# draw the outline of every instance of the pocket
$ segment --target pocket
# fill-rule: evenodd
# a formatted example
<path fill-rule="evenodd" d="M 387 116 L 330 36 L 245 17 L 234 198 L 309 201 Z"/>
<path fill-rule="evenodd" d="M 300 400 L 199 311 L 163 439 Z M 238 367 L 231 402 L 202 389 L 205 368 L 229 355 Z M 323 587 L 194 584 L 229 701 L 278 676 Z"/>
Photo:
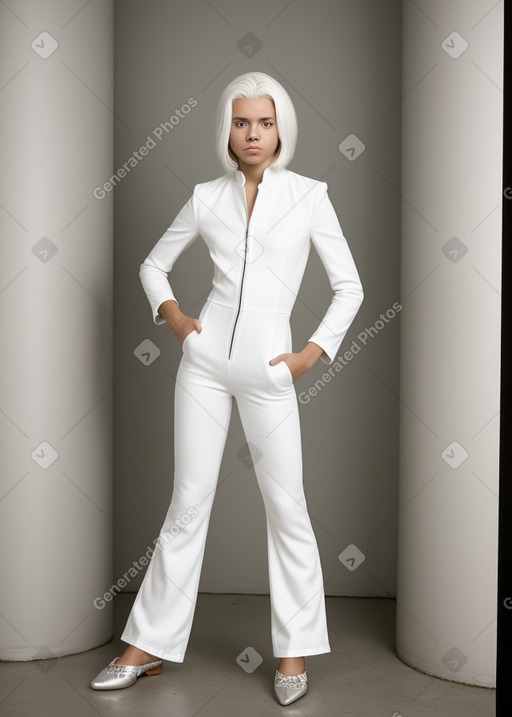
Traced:
<path fill-rule="evenodd" d="M 193 329 L 192 331 L 188 333 L 183 341 L 181 346 L 182 352 L 183 352 L 190 336 L 195 333 L 196 334 L 198 333 L 196 329 Z"/>
<path fill-rule="evenodd" d="M 287 386 L 292 386 L 294 384 L 292 374 L 288 366 L 284 360 L 275 365 L 276 368 L 281 367 L 281 371 L 284 376 L 284 381 Z"/>
<path fill-rule="evenodd" d="M 198 318 L 201 325 L 201 335 L 205 329 L 206 322 L 207 316 L 209 312 L 211 307 L 211 302 L 207 300 L 201 309 Z M 186 346 L 189 342 L 189 337 L 193 334 L 199 337 L 199 333 L 195 328 L 186 335 L 186 336 L 181 346 L 183 352 Z"/>

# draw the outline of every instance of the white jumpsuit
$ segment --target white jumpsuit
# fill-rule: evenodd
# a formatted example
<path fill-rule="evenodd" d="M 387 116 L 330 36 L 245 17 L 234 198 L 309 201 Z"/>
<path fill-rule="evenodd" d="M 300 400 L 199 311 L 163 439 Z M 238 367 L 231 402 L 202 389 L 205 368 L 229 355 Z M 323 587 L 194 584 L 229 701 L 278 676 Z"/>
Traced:
<path fill-rule="evenodd" d="M 239 169 L 194 187 L 193 194 L 141 266 L 140 276 L 157 324 L 165 323 L 157 308 L 168 299 L 176 300 L 167 277 L 178 256 L 200 235 L 207 244 L 214 266 L 213 287 L 199 313 L 202 331 L 193 330 L 186 336 L 176 378 L 174 416 L 174 485 L 172 498 L 157 544 L 123 632 L 121 639 L 162 659 L 183 662 L 191 630 L 209 521 L 230 420 L 233 396 L 237 404 L 250 455 L 264 503 L 267 528 L 272 648 L 275 657 L 297 657 L 330 652 L 326 620 L 322 568 L 303 490 L 301 437 L 297 397 L 290 370 L 284 360 L 273 366 L 267 362 L 279 354 L 293 351 L 289 320 L 313 242 L 326 271 L 335 295 L 322 321 L 309 340 L 323 348 L 322 361 L 331 363 L 362 301 L 363 293 L 357 270 L 327 192 L 327 184 L 272 165 L 264 171 L 249 223 L 245 190 L 245 176 Z"/>

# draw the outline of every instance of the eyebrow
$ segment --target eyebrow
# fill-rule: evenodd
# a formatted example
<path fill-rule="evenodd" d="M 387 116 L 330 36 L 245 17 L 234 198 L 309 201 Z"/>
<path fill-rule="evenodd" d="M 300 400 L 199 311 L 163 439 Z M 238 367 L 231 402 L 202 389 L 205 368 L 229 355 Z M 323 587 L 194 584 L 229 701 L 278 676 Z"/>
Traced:
<path fill-rule="evenodd" d="M 248 121 L 248 118 L 242 117 L 232 117 L 233 121 L 241 120 L 246 121 Z M 260 121 L 274 120 L 276 118 L 272 117 L 264 117 L 260 118 Z"/>

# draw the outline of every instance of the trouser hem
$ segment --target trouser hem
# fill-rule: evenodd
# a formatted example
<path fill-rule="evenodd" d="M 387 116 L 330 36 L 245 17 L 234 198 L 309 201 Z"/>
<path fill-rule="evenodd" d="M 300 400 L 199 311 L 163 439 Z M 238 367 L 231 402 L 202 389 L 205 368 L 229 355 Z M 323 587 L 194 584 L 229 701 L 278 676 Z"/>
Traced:
<path fill-rule="evenodd" d="M 282 650 L 274 651 L 274 657 L 278 657 L 282 658 L 307 656 L 312 655 L 319 654 L 323 654 L 331 652 L 331 649 L 329 645 L 325 645 L 317 648 L 308 648 L 289 650 Z"/>
<path fill-rule="evenodd" d="M 133 638 L 123 633 L 121 640 L 161 659 L 164 659 L 170 661 L 182 663 L 184 661 L 185 653 L 169 652 L 158 647 L 150 645 L 150 644 L 136 638 Z"/>

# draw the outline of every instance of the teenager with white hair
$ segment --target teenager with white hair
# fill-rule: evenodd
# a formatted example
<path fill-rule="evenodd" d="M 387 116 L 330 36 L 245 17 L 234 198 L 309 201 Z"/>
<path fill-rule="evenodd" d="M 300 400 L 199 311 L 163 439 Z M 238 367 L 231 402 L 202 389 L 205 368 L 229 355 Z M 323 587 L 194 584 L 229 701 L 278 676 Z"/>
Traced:
<path fill-rule="evenodd" d="M 221 95 L 217 111 L 217 153 L 226 174 L 199 185 L 140 267 L 140 276 L 156 324 L 169 324 L 183 351 L 176 377 L 174 415 L 174 486 L 171 502 L 154 553 L 120 639 L 130 645 L 91 682 L 93 689 L 116 689 L 132 685 L 141 674 L 160 674 L 163 659 L 182 663 L 190 636 L 209 521 L 231 415 L 232 402 L 235 398 L 266 513 L 273 655 L 281 659 L 274 676 L 274 692 L 281 705 L 289 704 L 308 692 L 305 656 L 330 652 L 321 564 L 303 489 L 301 435 L 295 381 L 320 359 L 330 365 L 364 298 L 356 266 L 327 192 L 327 184 L 287 170 L 297 141 L 297 119 L 291 99 L 280 83 L 264 73 L 250 72 L 234 79 Z M 313 243 L 327 273 L 334 295 L 321 322 L 301 350 L 293 353 L 290 317 Z M 214 266 L 213 286 L 197 318 L 183 314 L 169 282 L 169 273 L 179 255 L 200 236 L 207 244 Z M 192 509 L 195 517 L 181 520 Z"/>

